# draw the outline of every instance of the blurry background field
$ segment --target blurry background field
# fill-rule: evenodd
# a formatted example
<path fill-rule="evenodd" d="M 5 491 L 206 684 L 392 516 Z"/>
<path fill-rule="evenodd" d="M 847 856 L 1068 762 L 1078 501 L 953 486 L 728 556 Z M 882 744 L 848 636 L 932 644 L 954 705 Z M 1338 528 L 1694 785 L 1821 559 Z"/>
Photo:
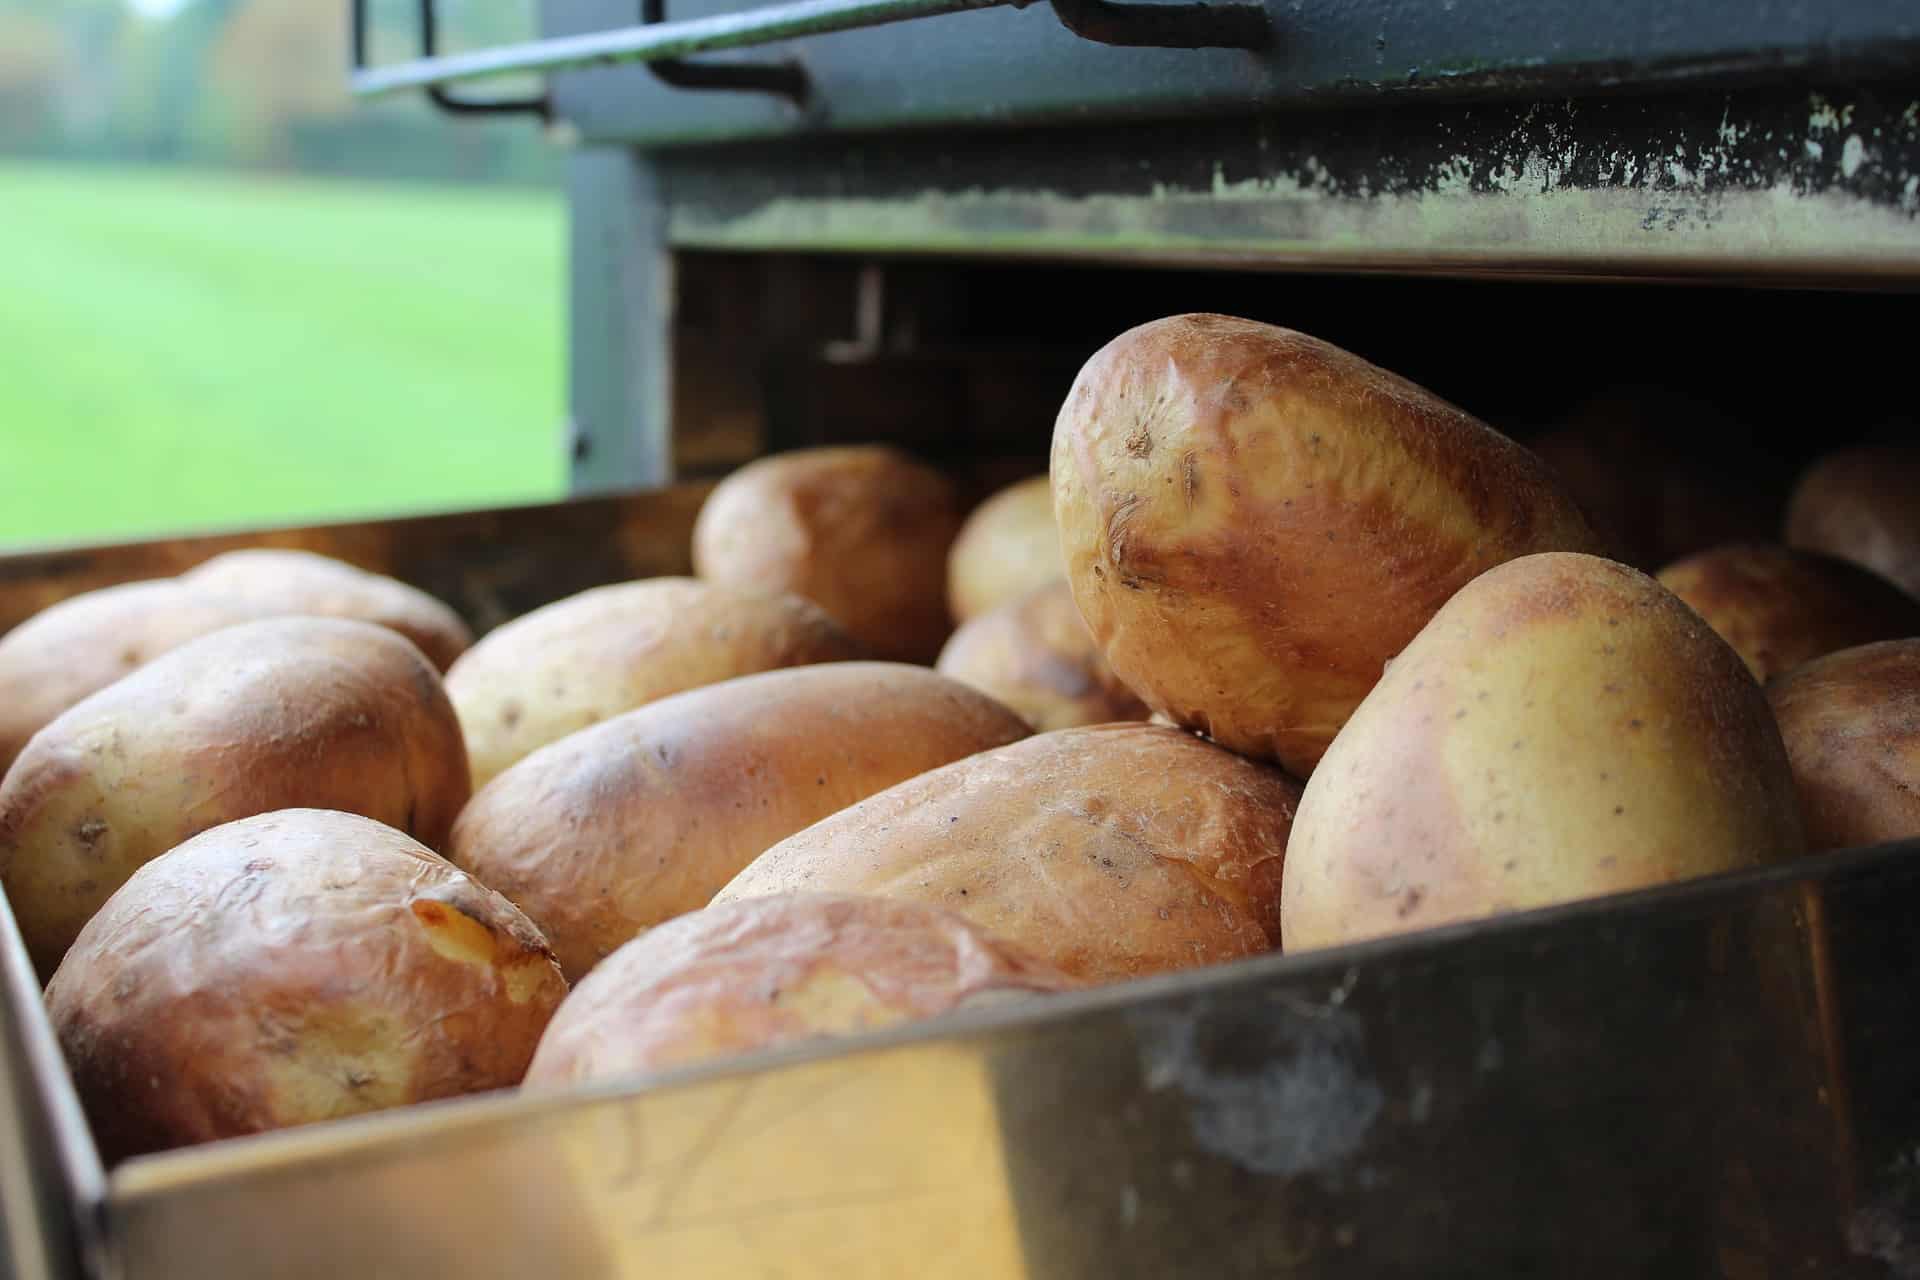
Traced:
<path fill-rule="evenodd" d="M 0 0 L 0 544 L 73 540 L 551 498 L 561 491 L 563 217 L 552 152 L 528 126 L 445 122 L 412 101 L 358 108 L 342 92 L 345 3 L 326 0 Z M 495 30 L 467 41 L 524 34 L 499 21 L 514 5 L 490 5 Z"/>

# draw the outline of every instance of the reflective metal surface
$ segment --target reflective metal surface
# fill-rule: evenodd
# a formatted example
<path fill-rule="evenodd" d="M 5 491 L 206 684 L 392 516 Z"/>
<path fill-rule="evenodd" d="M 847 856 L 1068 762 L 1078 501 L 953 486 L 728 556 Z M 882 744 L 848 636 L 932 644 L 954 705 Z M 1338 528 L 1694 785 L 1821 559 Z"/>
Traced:
<path fill-rule="evenodd" d="M 475 1099 L 129 1162 L 112 1174 L 107 1214 L 115 1273 L 129 1277 L 442 1275 L 932 1277 L 1667 1275 L 1888 1277 L 1920 1269 L 1920 1098 L 1914 1083 L 1920 843 L 1356 947 L 1151 980 L 831 1047 L 574 1095 Z"/>

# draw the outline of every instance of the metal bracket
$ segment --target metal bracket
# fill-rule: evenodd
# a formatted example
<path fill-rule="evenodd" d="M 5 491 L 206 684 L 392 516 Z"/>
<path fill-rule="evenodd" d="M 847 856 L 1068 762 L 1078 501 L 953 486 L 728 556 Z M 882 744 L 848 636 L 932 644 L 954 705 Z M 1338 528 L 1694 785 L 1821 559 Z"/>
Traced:
<path fill-rule="evenodd" d="M 679 58 L 665 58 L 647 62 L 647 67 L 656 78 L 673 87 L 695 90 L 752 91 L 771 93 L 788 99 L 797 105 L 804 104 L 810 90 L 810 82 L 805 70 L 799 63 L 790 60 L 753 63 L 701 63 Z M 642 24 L 661 24 L 666 21 L 665 0 L 642 0 Z"/>
<path fill-rule="evenodd" d="M 524 98 L 478 100 L 460 98 L 448 93 L 441 82 L 422 85 L 430 102 L 442 111 L 455 115 L 495 115 L 532 114 L 545 123 L 551 118 L 551 99 L 546 93 Z M 352 77 L 356 84 L 361 76 L 369 72 L 367 7 L 370 0 L 351 0 L 351 39 Z M 421 62 L 432 62 L 437 58 L 437 20 L 434 0 L 419 0 L 419 41 Z"/>
<path fill-rule="evenodd" d="M 479 103 L 447 99 L 442 90 L 446 84 L 512 73 L 546 72 L 638 62 L 670 64 L 662 79 L 689 88 L 748 88 L 780 93 L 797 101 L 806 95 L 805 75 L 793 64 L 688 64 L 677 61 L 691 54 L 763 45 L 812 35 L 865 28 L 922 17 L 997 7 L 1023 8 L 1032 0 L 789 0 L 755 9 L 671 22 L 647 20 L 636 26 L 584 35 L 560 37 L 468 53 L 433 56 L 433 0 L 421 0 L 423 57 L 410 62 L 370 68 L 365 57 L 365 0 L 352 0 L 354 25 L 352 89 L 363 97 L 410 88 L 423 88 L 445 109 L 468 112 L 536 111 L 544 116 L 551 110 L 548 98 Z M 1084 38 L 1107 44 L 1175 48 L 1263 48 L 1273 37 L 1264 6 L 1258 3 L 1114 3 L 1110 0 L 1051 0 L 1063 24 Z M 645 14 L 664 14 L 664 0 L 645 0 Z"/>
<path fill-rule="evenodd" d="M 1110 0 L 1051 0 L 1052 9 L 1064 26 L 1085 39 L 1114 46 L 1182 48 L 1264 48 L 1272 43 L 1273 30 L 1263 3 L 1208 3 L 1204 0 L 1188 3 L 1115 3 Z"/>

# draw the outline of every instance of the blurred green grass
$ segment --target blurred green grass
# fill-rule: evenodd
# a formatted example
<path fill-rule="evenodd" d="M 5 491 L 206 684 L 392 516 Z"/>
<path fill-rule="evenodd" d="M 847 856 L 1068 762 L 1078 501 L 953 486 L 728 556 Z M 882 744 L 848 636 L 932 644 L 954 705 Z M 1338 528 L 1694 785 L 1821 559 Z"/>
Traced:
<path fill-rule="evenodd" d="M 399 186 L 157 170 L 131 171 L 0 164 L 0 543 L 91 540 L 260 523 L 318 520 L 554 498 L 564 485 L 562 365 L 564 206 L 556 193 Z"/>

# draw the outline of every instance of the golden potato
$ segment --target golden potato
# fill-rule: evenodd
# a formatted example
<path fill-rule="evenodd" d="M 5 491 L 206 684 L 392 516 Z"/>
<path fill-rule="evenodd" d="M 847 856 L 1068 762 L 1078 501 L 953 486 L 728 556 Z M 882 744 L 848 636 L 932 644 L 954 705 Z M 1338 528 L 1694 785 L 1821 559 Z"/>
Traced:
<path fill-rule="evenodd" d="M 1789 756 L 1810 849 L 1819 850 L 1862 846 L 1920 837 L 1920 639 L 1907 638 L 1851 648 L 1810 661 L 1771 683 L 1766 691 Z"/>
<path fill-rule="evenodd" d="M 476 790 L 541 746 L 670 694 L 765 670 L 865 657 L 864 650 L 817 606 L 796 596 L 722 587 L 670 576 L 592 589 L 537 610 L 492 631 L 454 664 L 445 682 L 464 731 Z"/>
<path fill-rule="evenodd" d="M 453 610 L 429 594 L 394 579 L 318 554 L 290 549 L 256 548 L 230 552 L 214 557 L 181 576 L 183 586 L 238 599 L 282 615 L 338 617 L 376 623 L 408 637 L 442 673 L 474 641 L 470 628 Z"/>
<path fill-rule="evenodd" d="M 1843 451 L 1823 458 L 1802 476 L 1790 499 L 1785 533 L 1788 544 L 1849 559 L 1883 576 L 1912 595 L 1920 596 L 1920 465 L 1920 448 L 1878 447 Z"/>
<path fill-rule="evenodd" d="M 269 611 L 244 601 L 208 594 L 168 579 L 125 584 L 80 594 L 47 608 L 0 637 L 0 777 L 33 735 L 71 706 L 180 644 L 224 627 L 269 615 Z"/>
<path fill-rule="evenodd" d="M 1519 559 L 1485 573 L 1455 596 L 1398 657 L 1334 742 L 1304 792 L 1287 860 L 1281 897 L 1285 947 L 1305 949 L 1638 888 L 1792 857 L 1805 849 L 1784 749 L 1763 695 L 1734 652 L 1682 603 L 1643 574 L 1615 562 L 1577 554 L 1542 554 Z"/>
<path fill-rule="evenodd" d="M 567 986 L 538 932 L 515 908 L 410 838 L 369 819 L 340 812 L 289 810 L 252 817 L 208 830 L 137 870 L 86 926 L 46 988 L 47 1008 L 99 1146 L 107 1160 L 517 1084 Z"/>
<path fill-rule="evenodd" d="M 700 511 L 693 534 L 693 561 L 699 578 L 724 586 L 791 592 L 818 603 L 878 658 L 930 664 L 950 630 L 946 599 L 946 560 L 962 519 L 955 487 L 938 472 L 887 446 L 861 446 L 802 450 L 761 459 L 739 469 L 718 484 Z"/>
<path fill-rule="evenodd" d="M 1055 426 L 1051 473 L 1063 550 L 1076 602 L 1113 669 L 1148 705 L 1232 748 L 1306 776 L 1381 671 L 1454 592 L 1492 565 L 1538 550 L 1593 550 L 1597 539 L 1538 458 L 1439 398 L 1336 347 L 1292 331 L 1223 316 L 1191 315 L 1141 325 L 1110 342 L 1082 368 Z"/>
<path fill-rule="evenodd" d="M 823 820 L 769 849 L 715 897 L 714 904 L 789 892 L 842 892 L 895 897 L 944 906 L 1079 979 L 1105 981 L 1204 965 L 1265 952 L 1278 943 L 1280 875 L 1300 785 L 1271 767 L 1248 761 L 1179 730 L 1142 724 L 1113 724 L 1042 734 L 920 775 Z"/>
<path fill-rule="evenodd" d="M 0 785 L 0 879 L 41 975 L 50 973 L 87 920 L 136 869 L 200 831 L 248 816 L 295 806 L 336 809 L 365 815 L 440 847 L 470 790 L 459 728 L 436 671 L 413 644 L 386 628 L 345 620 L 292 617 L 227 627 L 174 649 L 70 708 L 34 737 Z"/>
<path fill-rule="evenodd" d="M 1027 478 L 994 494 L 968 515 L 949 553 L 947 578 L 950 613 L 956 623 L 964 623 L 1063 576 L 1065 568 L 1053 513 L 1053 499 L 1050 478 L 1044 474 Z"/>
<path fill-rule="evenodd" d="M 823 817 L 923 771 L 1027 735 L 1027 726 L 1008 709 L 971 689 L 920 667 L 848 661 L 745 676 L 666 698 L 550 744 L 503 773 L 476 795 L 454 825 L 449 858 L 526 910 L 547 935 L 570 981 L 577 980 L 609 953 L 651 926 L 700 907 L 765 849 Z"/>
<path fill-rule="evenodd" d="M 1920 602 L 1869 570 L 1835 557 L 1766 544 L 1750 543 L 1721 546 L 1679 561 L 1660 572 L 1657 580 L 1693 609 L 1739 654 L 1757 680 L 1764 682 L 1817 656 L 1874 641 L 1920 635 Z"/>
<path fill-rule="evenodd" d="M 844 895 L 785 895 L 747 900 L 686 914 L 621 947 L 571 993 L 543 1036 L 526 1078 L 527 1087 L 558 1086 L 646 1072 L 823 1037 L 855 1034 L 995 1001 L 1069 989 L 1077 984 L 1053 968 L 987 934 L 955 914 L 919 903 Z"/>
<path fill-rule="evenodd" d="M 1060 578 L 980 614 L 961 626 L 945 645 L 935 667 L 943 674 L 973 686 L 1012 708 L 1038 731 L 1148 718 L 1148 708 L 1111 670 L 1086 627 L 1066 580 Z"/>

